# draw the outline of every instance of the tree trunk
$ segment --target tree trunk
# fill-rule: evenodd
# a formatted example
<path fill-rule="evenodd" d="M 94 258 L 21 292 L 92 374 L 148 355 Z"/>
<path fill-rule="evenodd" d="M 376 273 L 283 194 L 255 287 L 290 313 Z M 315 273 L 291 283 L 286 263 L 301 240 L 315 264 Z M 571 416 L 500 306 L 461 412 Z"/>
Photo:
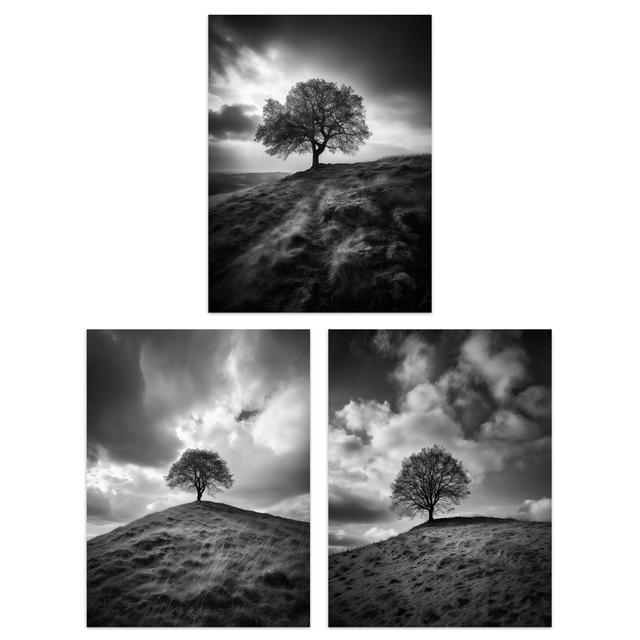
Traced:
<path fill-rule="evenodd" d="M 314 150 L 313 153 L 312 168 L 317 168 L 319 164 L 319 156 L 321 152 Z"/>
<path fill-rule="evenodd" d="M 202 493 L 204 493 L 198 490 L 197 493 L 197 501 L 201 501 Z"/>
<path fill-rule="evenodd" d="M 434 520 L 433 515 L 434 509 L 432 506 L 430 509 L 429 507 L 428 514 L 429 514 L 428 521 L 430 522 Z"/>

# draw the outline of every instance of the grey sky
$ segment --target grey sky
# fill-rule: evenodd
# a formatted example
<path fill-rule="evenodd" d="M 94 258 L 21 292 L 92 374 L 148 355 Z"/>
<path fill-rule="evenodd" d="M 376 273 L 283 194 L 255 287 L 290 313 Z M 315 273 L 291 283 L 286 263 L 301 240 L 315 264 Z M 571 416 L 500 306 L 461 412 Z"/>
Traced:
<path fill-rule="evenodd" d="M 212 499 L 244 508 L 305 520 L 309 517 L 309 344 L 308 331 L 201 331 L 89 331 L 87 335 L 87 499 L 89 535 L 100 533 L 153 511 L 196 499 L 194 495 L 167 488 L 163 479 L 171 463 L 188 447 L 213 449 L 221 454 L 235 477 L 234 486 Z"/>
<path fill-rule="evenodd" d="M 348 162 L 372 160 L 388 155 L 431 152 L 431 25 L 429 16 L 326 16 L 211 16 L 209 23 L 209 157 L 211 170 L 258 171 L 295 171 L 308 168 L 308 159 L 295 155 L 284 161 L 268 156 L 261 144 L 252 141 L 266 99 L 274 98 L 282 102 L 290 88 L 297 82 L 316 77 L 352 86 L 357 94 L 363 96 L 371 138 L 354 157 L 338 153 L 324 157 L 323 162 Z"/>

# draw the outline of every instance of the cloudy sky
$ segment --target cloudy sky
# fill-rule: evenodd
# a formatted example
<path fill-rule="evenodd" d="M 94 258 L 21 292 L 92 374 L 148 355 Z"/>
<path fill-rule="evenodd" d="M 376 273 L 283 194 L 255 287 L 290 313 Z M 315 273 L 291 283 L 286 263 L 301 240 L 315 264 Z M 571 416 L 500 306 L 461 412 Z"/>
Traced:
<path fill-rule="evenodd" d="M 186 448 L 207 448 L 218 452 L 227 462 L 234 477 L 234 486 L 212 499 L 244 508 L 309 521 L 309 342 L 308 331 L 88 331 L 87 338 L 87 494 L 88 536 L 102 533 L 151 512 L 196 499 L 195 495 L 167 488 L 162 477 Z"/>
<path fill-rule="evenodd" d="M 537 520 L 551 520 L 551 333 L 546 331 L 330 331 L 329 432 L 329 485 L 330 550 L 337 550 L 389 537 L 418 524 L 421 520 L 398 519 L 389 508 L 390 485 L 400 469 L 402 457 L 440 443 L 465 464 L 472 478 L 471 495 L 457 507 L 454 515 L 482 515 Z"/>
<path fill-rule="evenodd" d="M 265 100 L 271 97 L 283 103 L 289 89 L 297 82 L 317 78 L 350 85 L 364 100 L 371 137 L 355 156 L 324 153 L 322 162 L 349 162 L 373 160 L 387 155 L 431 152 L 431 25 L 429 16 L 361 16 L 209 16 L 209 149 L 210 169 L 217 171 L 296 171 L 309 168 L 310 160 L 306 156 L 294 155 L 285 161 L 267 155 L 262 144 L 252 142 Z"/>

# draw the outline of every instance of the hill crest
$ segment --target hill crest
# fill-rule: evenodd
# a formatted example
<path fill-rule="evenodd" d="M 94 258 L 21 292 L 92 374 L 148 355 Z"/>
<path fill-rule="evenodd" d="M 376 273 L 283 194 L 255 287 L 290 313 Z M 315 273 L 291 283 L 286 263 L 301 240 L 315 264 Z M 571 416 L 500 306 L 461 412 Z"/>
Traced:
<path fill-rule="evenodd" d="M 170 519 L 175 515 L 194 517 L 198 516 L 229 517 L 235 516 L 254 517 L 258 520 L 263 518 L 309 526 L 308 522 L 295 520 L 267 513 L 247 510 L 227 504 L 206 500 L 185 503 L 147 514 L 126 524 L 117 527 L 106 533 L 95 536 L 89 541 L 95 541 L 110 535 L 129 530 L 144 523 L 151 524 L 157 519 L 165 518 Z"/>
<path fill-rule="evenodd" d="M 488 524 L 493 524 L 517 522 L 524 522 L 513 518 L 503 518 L 488 516 L 454 516 L 448 517 L 435 518 L 431 521 L 425 521 L 411 528 L 409 531 L 426 527 L 437 527 L 462 526 L 472 524 L 479 524 L 483 523 Z"/>
<path fill-rule="evenodd" d="M 309 523 L 241 509 L 222 503 L 205 501 L 189 503 L 150 514 L 87 542 L 87 626 L 307 626 L 309 621 Z"/>

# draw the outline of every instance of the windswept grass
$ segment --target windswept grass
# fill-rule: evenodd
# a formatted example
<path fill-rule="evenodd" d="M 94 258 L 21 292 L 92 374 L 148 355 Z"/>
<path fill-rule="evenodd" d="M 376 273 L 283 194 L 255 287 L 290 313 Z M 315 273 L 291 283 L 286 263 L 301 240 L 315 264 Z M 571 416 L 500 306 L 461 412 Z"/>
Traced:
<path fill-rule="evenodd" d="M 329 556 L 329 614 L 331 626 L 551 626 L 551 524 L 486 518 L 451 518 L 434 522 L 432 526 L 419 526 L 394 538 Z"/>
<path fill-rule="evenodd" d="M 431 307 L 431 208 L 430 203 L 431 157 L 426 155 L 394 157 L 367 163 L 323 165 L 314 170 L 297 173 L 273 183 L 210 199 L 209 228 L 209 311 L 429 311 Z"/>
<path fill-rule="evenodd" d="M 87 556 L 87 617 L 89 626 L 307 626 L 309 622 L 309 525 L 305 523 L 247 511 L 211 502 L 194 502 L 151 515 L 89 541 Z"/>

